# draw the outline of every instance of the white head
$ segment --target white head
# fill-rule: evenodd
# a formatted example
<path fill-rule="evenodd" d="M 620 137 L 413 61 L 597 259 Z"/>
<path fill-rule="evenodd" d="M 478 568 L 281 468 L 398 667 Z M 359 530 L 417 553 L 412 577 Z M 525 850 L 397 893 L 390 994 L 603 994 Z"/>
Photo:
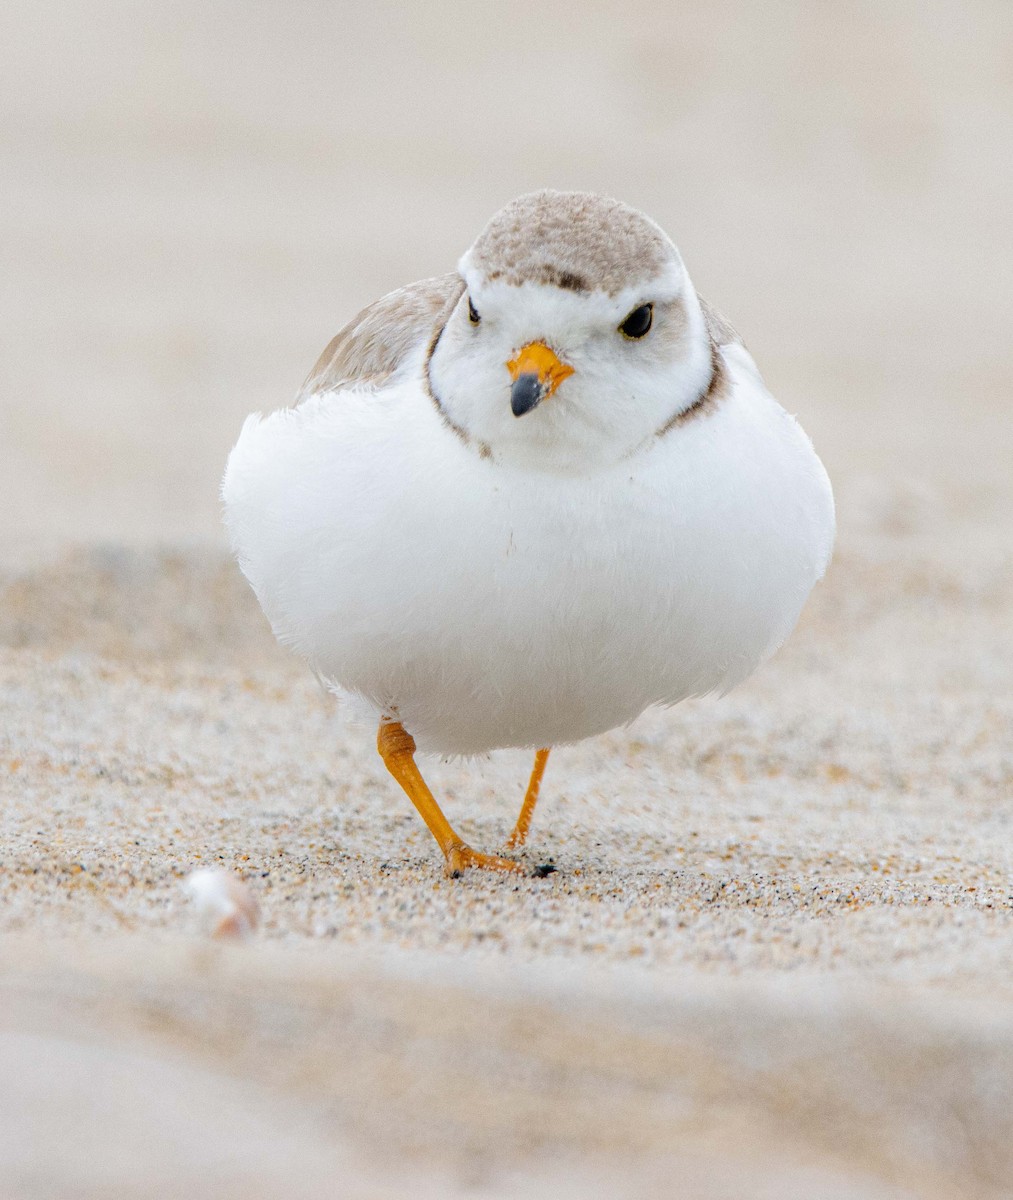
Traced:
<path fill-rule="evenodd" d="M 625 204 L 592 194 L 543 191 L 520 197 L 499 211 L 458 265 L 465 287 L 432 351 L 428 367 L 431 392 L 447 419 L 468 437 L 487 447 L 496 460 L 544 470 L 570 471 L 612 464 L 643 444 L 699 399 L 712 377 L 712 350 L 700 304 L 674 244 L 652 220 Z"/>

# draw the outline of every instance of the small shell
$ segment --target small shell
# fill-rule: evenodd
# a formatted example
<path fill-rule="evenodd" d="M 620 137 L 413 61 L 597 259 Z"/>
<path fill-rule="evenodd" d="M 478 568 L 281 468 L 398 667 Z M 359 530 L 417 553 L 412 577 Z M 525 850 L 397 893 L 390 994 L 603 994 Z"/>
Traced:
<path fill-rule="evenodd" d="M 221 868 L 201 868 L 190 873 L 183 881 L 183 888 L 194 902 L 197 914 L 206 930 L 212 937 L 241 939 L 251 936 L 259 922 L 259 908 L 252 890 L 237 876 Z"/>

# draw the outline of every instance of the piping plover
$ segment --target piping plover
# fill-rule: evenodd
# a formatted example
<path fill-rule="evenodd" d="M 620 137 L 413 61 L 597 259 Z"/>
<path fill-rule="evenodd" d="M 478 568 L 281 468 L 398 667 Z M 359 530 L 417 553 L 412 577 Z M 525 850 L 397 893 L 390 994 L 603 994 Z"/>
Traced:
<path fill-rule="evenodd" d="M 279 639 L 300 653 L 329 685 L 367 700 L 379 716 L 378 751 L 435 836 L 452 875 L 469 866 L 519 872 L 519 862 L 474 851 L 455 834 L 417 769 L 415 749 L 471 756 L 504 746 L 537 748 L 531 781 L 508 847 L 524 844 L 550 746 L 570 743 L 630 722 L 648 707 L 732 688 L 783 643 L 830 558 L 835 512 L 829 480 L 805 432 L 769 395 L 751 357 L 732 328 L 695 292 L 675 245 L 653 221 L 624 203 L 591 194 L 543 191 L 517 198 L 494 216 L 452 273 L 399 288 L 357 314 L 324 350 L 293 408 L 247 419 L 222 483 L 226 521 L 239 561 Z"/>

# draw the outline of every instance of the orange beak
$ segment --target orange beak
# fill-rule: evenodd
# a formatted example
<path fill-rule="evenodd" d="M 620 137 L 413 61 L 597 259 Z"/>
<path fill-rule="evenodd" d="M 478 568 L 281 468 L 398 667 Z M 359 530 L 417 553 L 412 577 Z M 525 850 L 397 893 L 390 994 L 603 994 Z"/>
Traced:
<path fill-rule="evenodd" d="M 532 342 L 523 347 L 514 358 L 506 364 L 513 380 L 511 392 L 511 407 L 515 416 L 521 416 L 535 408 L 541 401 L 552 394 L 562 381 L 574 373 L 574 369 L 561 361 L 544 342 Z"/>

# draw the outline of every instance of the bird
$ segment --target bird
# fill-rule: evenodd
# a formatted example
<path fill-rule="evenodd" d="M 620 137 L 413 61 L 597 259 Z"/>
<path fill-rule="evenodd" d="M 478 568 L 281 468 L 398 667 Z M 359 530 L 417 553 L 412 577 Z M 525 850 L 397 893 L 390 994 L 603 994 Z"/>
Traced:
<path fill-rule="evenodd" d="M 629 724 L 647 709 L 733 688 L 785 641 L 830 561 L 835 533 L 834 499 L 828 475 L 802 427 L 770 394 L 736 330 L 696 292 L 673 240 L 653 220 L 630 204 L 594 193 L 543 190 L 517 197 L 496 212 L 452 272 L 396 289 L 357 313 L 328 344 L 290 407 L 248 417 L 228 460 L 221 491 L 230 544 L 279 641 L 303 657 L 329 688 L 362 700 L 378 722 L 377 751 L 438 842 L 450 877 L 471 869 L 532 873 L 515 855 L 526 843 L 550 750 Z M 419 770 L 416 753 L 468 758 L 508 747 L 533 749 L 534 764 L 519 816 L 501 854 L 474 850 L 453 828 Z"/>

